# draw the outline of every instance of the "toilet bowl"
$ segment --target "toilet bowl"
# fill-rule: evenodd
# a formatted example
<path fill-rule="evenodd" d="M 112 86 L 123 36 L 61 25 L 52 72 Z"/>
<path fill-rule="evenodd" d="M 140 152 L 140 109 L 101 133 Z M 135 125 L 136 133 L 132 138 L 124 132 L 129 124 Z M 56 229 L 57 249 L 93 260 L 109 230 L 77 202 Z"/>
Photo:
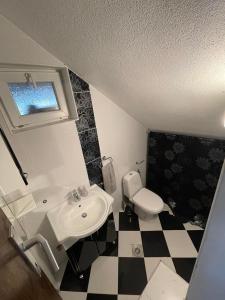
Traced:
<path fill-rule="evenodd" d="M 134 210 L 137 215 L 142 219 L 152 218 L 153 217 L 158 214 L 162 211 L 164 207 L 164 203 L 163 201 L 158 195 L 151 191 L 143 187 L 139 173 L 135 171 L 131 171 L 123 177 L 123 190 L 124 194 L 134 205 Z"/>

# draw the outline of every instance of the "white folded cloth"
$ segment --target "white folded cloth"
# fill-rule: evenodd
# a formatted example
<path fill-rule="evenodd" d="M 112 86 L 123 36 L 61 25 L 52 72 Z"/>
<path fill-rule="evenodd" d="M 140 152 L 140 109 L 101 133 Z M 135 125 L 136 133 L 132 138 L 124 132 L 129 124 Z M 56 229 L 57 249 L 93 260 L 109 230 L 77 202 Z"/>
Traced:
<path fill-rule="evenodd" d="M 106 160 L 108 161 L 103 162 L 102 172 L 103 176 L 104 187 L 106 192 L 110 194 L 111 194 L 116 191 L 116 180 L 115 173 L 112 161 L 110 160 Z"/>

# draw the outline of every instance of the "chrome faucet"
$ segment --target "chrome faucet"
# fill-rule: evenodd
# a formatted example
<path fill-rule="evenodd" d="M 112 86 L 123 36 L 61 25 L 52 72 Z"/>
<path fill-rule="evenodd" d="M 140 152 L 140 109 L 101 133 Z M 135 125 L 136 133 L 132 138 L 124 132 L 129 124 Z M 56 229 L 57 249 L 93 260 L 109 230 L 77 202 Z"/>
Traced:
<path fill-rule="evenodd" d="M 72 197 L 75 202 L 78 202 L 81 198 L 77 190 L 75 188 L 73 191 L 72 189 L 71 195 L 72 193 Z"/>

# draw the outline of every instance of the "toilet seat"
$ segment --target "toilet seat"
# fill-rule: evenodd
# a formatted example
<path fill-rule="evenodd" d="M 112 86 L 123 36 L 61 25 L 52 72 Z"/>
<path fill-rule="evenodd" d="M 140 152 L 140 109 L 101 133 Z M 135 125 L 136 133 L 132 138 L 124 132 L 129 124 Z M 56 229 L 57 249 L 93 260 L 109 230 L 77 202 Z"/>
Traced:
<path fill-rule="evenodd" d="M 160 213 L 163 209 L 164 205 L 163 201 L 158 195 L 151 191 L 145 188 L 143 188 L 137 192 L 134 196 L 132 200 L 134 200 L 132 202 L 147 212 L 151 212 L 152 214 L 156 214 Z"/>

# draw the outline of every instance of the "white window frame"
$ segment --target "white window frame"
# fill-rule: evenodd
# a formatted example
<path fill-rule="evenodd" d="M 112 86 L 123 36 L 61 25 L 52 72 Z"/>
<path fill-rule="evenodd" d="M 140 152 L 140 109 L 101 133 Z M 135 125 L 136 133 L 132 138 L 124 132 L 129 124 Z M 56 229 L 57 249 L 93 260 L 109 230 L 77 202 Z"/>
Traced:
<path fill-rule="evenodd" d="M 76 120 L 77 118 L 77 113 L 74 99 L 67 68 L 59 69 L 41 69 L 28 68 L 24 69 L 0 68 L 0 97 L 1 103 L 0 107 L 4 117 L 12 132 L 17 132 L 21 130 L 28 129 L 39 126 L 60 122 L 71 119 Z M 59 110 L 55 110 L 43 112 L 39 112 L 32 114 L 21 116 L 17 106 L 13 99 L 7 83 L 26 83 L 27 81 L 24 73 L 30 73 L 33 82 L 50 82 L 53 84 L 55 93 L 59 108 Z"/>

